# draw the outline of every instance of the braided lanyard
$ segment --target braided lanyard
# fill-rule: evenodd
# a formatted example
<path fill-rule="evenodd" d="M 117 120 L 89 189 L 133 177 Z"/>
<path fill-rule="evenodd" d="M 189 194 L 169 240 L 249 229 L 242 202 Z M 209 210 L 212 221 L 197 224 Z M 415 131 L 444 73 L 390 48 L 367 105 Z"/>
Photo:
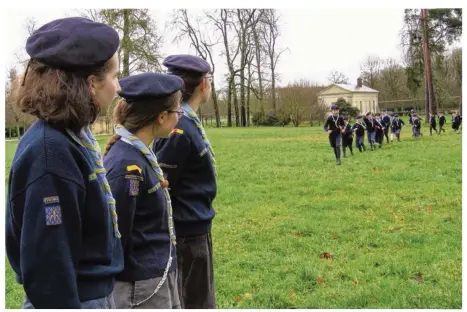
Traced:
<path fill-rule="evenodd" d="M 338 114 L 335 120 L 333 115 L 331 115 L 332 120 L 333 120 L 337 130 L 339 127 L 337 123 L 337 121 L 338 121 L 340 116 Z"/>
<path fill-rule="evenodd" d="M 120 136 L 128 143 L 139 150 L 147 159 L 151 165 L 157 176 L 159 181 L 156 185 L 157 188 L 162 188 L 165 196 L 167 210 L 168 212 L 168 224 L 170 241 L 171 245 L 169 247 L 169 258 L 163 276 L 153 292 L 149 297 L 142 301 L 133 305 L 132 307 L 138 306 L 148 300 L 156 294 L 166 280 L 172 263 L 172 245 L 176 246 L 176 236 L 174 232 L 174 227 L 172 214 L 173 214 L 170 196 L 168 188 L 168 183 L 163 176 L 163 172 L 158 163 L 155 154 L 138 138 L 131 133 L 124 127 L 120 125 L 116 125 L 115 128 L 116 134 Z"/>
<path fill-rule="evenodd" d="M 182 106 L 183 111 L 185 116 L 193 121 L 200 133 L 202 138 L 205 143 L 212 161 L 213 168 L 216 175 L 216 165 L 215 154 L 211 145 L 208 139 L 204 129 L 197 115 L 189 105 L 185 103 Z"/>
<path fill-rule="evenodd" d="M 74 132 L 69 129 L 66 129 L 67 133 L 79 144 L 85 148 L 88 153 L 91 159 L 91 163 L 92 163 L 96 166 L 93 170 L 93 174 L 97 179 L 103 190 L 112 216 L 114 234 L 119 239 L 121 235 L 118 229 L 118 219 L 116 209 L 116 203 L 113 197 L 110 186 L 106 177 L 106 171 L 103 165 L 102 157 L 100 147 L 98 143 L 92 134 L 90 130 L 89 125 L 80 130 L 78 137 Z"/>

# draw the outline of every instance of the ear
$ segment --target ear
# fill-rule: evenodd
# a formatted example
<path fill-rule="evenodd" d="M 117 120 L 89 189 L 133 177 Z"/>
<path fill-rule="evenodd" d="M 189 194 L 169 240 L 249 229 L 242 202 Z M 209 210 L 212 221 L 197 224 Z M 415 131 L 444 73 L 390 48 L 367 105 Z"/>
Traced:
<path fill-rule="evenodd" d="M 200 84 L 200 90 L 203 91 L 204 91 L 205 87 L 206 89 L 205 83 L 205 79 L 202 79 L 201 83 Z"/>
<path fill-rule="evenodd" d="M 162 125 L 166 119 L 167 117 L 167 112 L 162 112 L 161 115 L 160 113 L 156 119 L 156 124 L 158 125 Z"/>
<path fill-rule="evenodd" d="M 95 76 L 94 75 L 90 75 L 87 79 L 87 80 L 89 91 L 92 96 L 95 96 L 97 87 L 97 81 Z"/>

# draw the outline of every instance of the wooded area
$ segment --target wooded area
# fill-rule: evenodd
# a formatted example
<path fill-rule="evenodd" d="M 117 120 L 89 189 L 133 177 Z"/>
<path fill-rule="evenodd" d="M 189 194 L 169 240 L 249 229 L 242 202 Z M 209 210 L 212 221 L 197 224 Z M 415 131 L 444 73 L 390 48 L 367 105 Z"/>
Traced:
<path fill-rule="evenodd" d="M 174 10 L 171 23 L 178 36 L 174 38 L 163 38 L 156 22 L 147 9 L 94 9 L 80 12 L 83 16 L 109 24 L 119 32 L 121 40 L 119 52 L 121 73 L 120 77 L 147 71 L 162 72 L 162 60 L 161 47 L 163 39 L 176 42 L 187 38 L 198 55 L 210 63 L 214 73 L 217 67 L 213 59 L 214 48 L 221 51 L 221 55 L 228 67 L 228 72 L 221 83 L 213 83 L 211 103 L 202 106 L 199 113 L 207 126 L 220 127 L 241 127 L 265 125 L 299 125 L 305 122 L 321 123 L 328 109 L 318 102 L 317 93 L 326 86 L 304 79 L 282 85 L 278 84 L 277 66 L 283 54 L 291 52 L 276 45 L 281 34 L 281 17 L 279 11 L 271 9 L 229 9 L 207 10 L 200 16 L 193 16 L 188 9 Z M 416 107 L 447 110 L 461 108 L 462 90 L 462 48 L 449 48 L 462 36 L 462 9 L 427 9 L 426 19 L 420 10 L 407 9 L 403 13 L 405 17 L 404 28 L 400 31 L 401 45 L 405 56 L 401 63 L 394 59 L 382 59 L 377 55 L 362 56 L 361 73 L 363 84 L 379 91 L 380 108 L 390 109 Z M 8 73 L 5 88 L 6 138 L 21 135 L 34 119 L 18 112 L 11 100 L 10 86 L 19 74 L 14 67 Z M 97 132 L 108 133 L 112 131 L 112 107 L 96 122 Z M 350 83 L 350 79 L 340 72 L 330 68 L 329 83 Z M 430 74 L 433 92 L 428 92 L 431 87 L 425 83 L 426 70 L 424 48 L 428 49 L 430 60 Z M 31 34 L 37 26 L 32 18 L 25 26 Z M 24 62 L 25 57 L 18 57 L 18 62 Z M 219 85 L 227 86 L 220 89 Z"/>

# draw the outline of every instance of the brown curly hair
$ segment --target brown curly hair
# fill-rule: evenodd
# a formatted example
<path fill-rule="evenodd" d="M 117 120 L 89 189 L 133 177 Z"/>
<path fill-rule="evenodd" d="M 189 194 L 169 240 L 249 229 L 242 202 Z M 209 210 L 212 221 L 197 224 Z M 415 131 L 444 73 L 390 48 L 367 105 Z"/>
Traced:
<path fill-rule="evenodd" d="M 67 71 L 60 69 L 53 68 L 36 60 L 31 59 L 25 73 L 19 77 L 14 83 L 12 87 L 12 93 L 14 102 L 22 112 L 32 115 L 46 122 L 52 126 L 59 128 L 69 128 L 75 131 L 79 131 L 83 127 L 94 122 L 100 112 L 99 106 L 95 104 L 89 90 L 87 79 L 90 75 L 94 75 L 100 80 L 105 80 L 105 74 L 109 71 L 111 64 L 111 60 L 107 61 L 103 66 L 96 68 L 78 71 Z"/>

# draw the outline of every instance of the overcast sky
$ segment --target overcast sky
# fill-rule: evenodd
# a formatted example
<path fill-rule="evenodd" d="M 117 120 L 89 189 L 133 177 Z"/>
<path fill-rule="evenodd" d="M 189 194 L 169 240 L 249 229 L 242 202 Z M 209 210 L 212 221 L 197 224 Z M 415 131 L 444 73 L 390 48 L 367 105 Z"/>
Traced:
<path fill-rule="evenodd" d="M 399 46 L 400 40 L 399 34 L 403 26 L 404 9 L 370 9 L 310 8 L 308 9 L 277 9 L 280 15 L 281 35 L 278 45 L 278 49 L 289 48 L 281 57 L 277 70 L 280 75 L 280 86 L 304 78 L 322 84 L 328 84 L 327 78 L 331 70 L 337 70 L 343 72 L 354 83 L 360 74 L 360 65 L 368 55 L 376 55 L 382 58 L 392 58 L 401 63 L 402 50 Z M 27 18 L 34 18 L 41 25 L 51 20 L 69 15 L 76 15 L 76 10 L 66 9 L 35 9 L 8 9 L 6 16 L 7 34 L 7 43 L 4 47 L 6 55 L 6 66 L 12 66 L 17 62 L 16 53 L 20 52 L 24 53 L 24 46 L 27 35 L 25 25 Z M 171 41 L 177 34 L 165 25 L 170 21 L 172 9 L 150 10 L 157 23 L 159 31 L 164 34 L 164 44 L 162 51 L 165 56 L 174 53 L 194 53 L 193 49 L 189 48 L 189 41 L 183 41 L 177 44 Z M 215 76 L 216 82 L 221 83 L 226 70 L 224 58 L 220 57 L 221 46 L 216 49 L 216 71 Z M 201 10 L 191 11 L 197 13 L 203 12 Z"/>

